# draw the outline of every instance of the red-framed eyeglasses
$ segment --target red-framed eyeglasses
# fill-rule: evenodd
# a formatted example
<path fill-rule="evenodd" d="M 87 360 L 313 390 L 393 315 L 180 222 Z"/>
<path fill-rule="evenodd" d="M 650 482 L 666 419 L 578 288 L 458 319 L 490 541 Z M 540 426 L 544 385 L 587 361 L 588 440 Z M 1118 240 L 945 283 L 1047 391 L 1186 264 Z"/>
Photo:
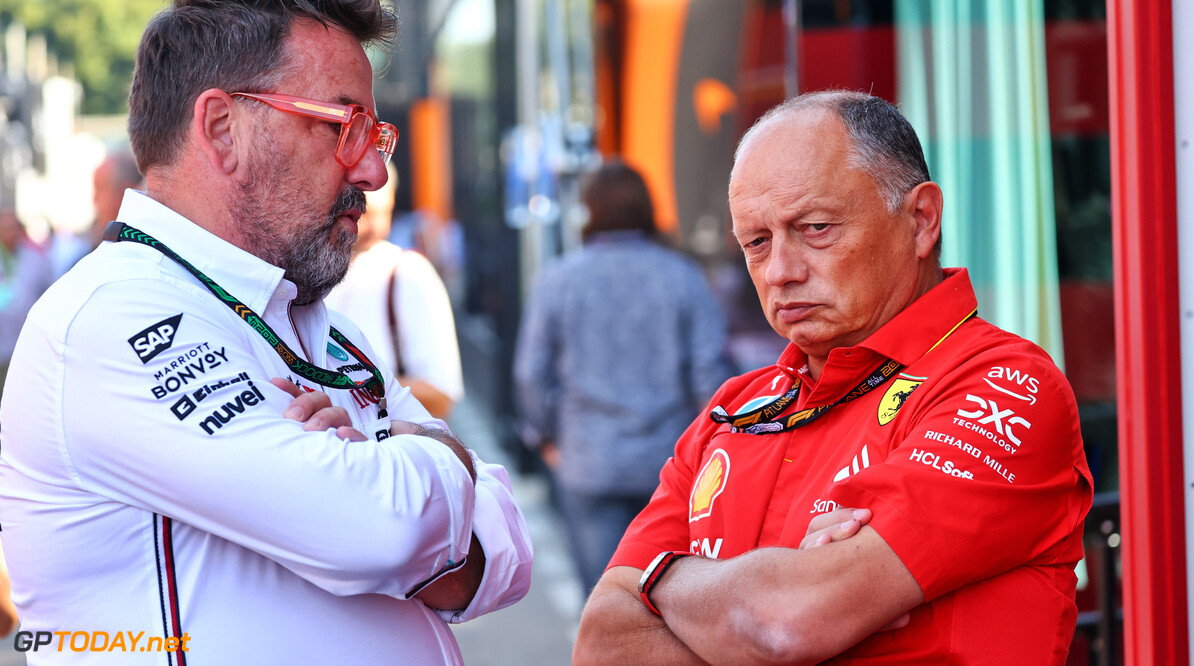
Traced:
<path fill-rule="evenodd" d="M 397 128 L 391 124 L 378 121 L 373 112 L 359 104 L 342 105 L 289 95 L 277 94 L 233 92 L 231 96 L 251 99 L 262 102 L 277 110 L 324 120 L 342 123 L 335 158 L 344 168 L 350 168 L 358 163 L 370 145 L 377 149 L 384 162 L 388 163 L 394 151 L 398 136 Z"/>

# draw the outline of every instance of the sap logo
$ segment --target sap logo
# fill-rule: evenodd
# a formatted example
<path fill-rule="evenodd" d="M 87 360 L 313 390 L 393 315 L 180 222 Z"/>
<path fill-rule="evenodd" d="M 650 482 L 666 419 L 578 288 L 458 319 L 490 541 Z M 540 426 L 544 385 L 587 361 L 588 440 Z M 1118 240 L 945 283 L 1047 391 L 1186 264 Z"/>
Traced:
<path fill-rule="evenodd" d="M 1029 403 L 1035 405 L 1039 388 L 1039 380 L 1017 370 L 996 366 L 990 369 L 984 381 L 994 389 Z M 1023 395 L 991 381 L 991 379 L 997 379 L 1015 383 L 1021 392 L 1025 392 L 1029 395 Z"/>
<path fill-rule="evenodd" d="M 258 388 L 254 386 L 253 381 L 248 381 L 248 390 L 243 391 L 234 401 L 225 402 L 220 408 L 213 412 L 199 424 L 208 435 L 212 435 L 217 430 L 245 411 L 247 407 L 254 406 L 264 401 L 264 397 Z"/>
<path fill-rule="evenodd" d="M 127 340 L 143 364 L 146 363 L 171 346 L 182 317 L 182 313 L 161 321 L 141 331 Z"/>
<path fill-rule="evenodd" d="M 701 555 L 708 558 L 717 559 L 724 540 L 718 537 L 711 546 L 710 539 L 706 537 L 700 540 L 693 540 L 690 544 L 690 552 L 695 555 Z"/>
<path fill-rule="evenodd" d="M 833 482 L 837 482 L 846 478 L 852 474 L 856 474 L 862 469 L 868 468 L 870 464 L 868 446 L 864 445 L 859 455 L 854 456 L 851 464 L 841 469 L 834 477 Z"/>
<path fill-rule="evenodd" d="M 1007 437 L 1018 447 L 1022 442 L 1014 433 L 1013 426 L 1022 426 L 1027 429 L 1031 429 L 1031 424 L 1023 418 L 1015 415 L 1012 409 L 1001 410 L 994 399 L 985 399 L 968 394 L 965 399 L 976 404 L 980 408 L 976 410 L 967 410 L 959 409 L 956 415 L 969 419 L 978 419 L 977 423 L 981 425 L 993 425 L 998 433 Z"/>

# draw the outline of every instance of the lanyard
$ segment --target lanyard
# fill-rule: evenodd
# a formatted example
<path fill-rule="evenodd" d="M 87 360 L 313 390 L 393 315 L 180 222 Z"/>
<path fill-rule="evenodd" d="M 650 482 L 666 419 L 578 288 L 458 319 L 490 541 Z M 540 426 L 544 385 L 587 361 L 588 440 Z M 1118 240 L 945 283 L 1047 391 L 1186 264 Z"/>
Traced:
<path fill-rule="evenodd" d="M 708 415 L 714 422 L 730 424 L 733 432 L 755 435 L 783 432 L 803 427 L 821 416 L 834 407 L 862 397 L 884 383 L 906 366 L 893 360 L 887 360 L 873 371 L 846 395 L 831 403 L 801 410 L 782 419 L 776 419 L 797 397 L 801 384 L 798 378 L 789 390 L 771 402 L 745 413 L 731 416 L 718 404 Z M 978 313 L 976 309 L 967 315 L 927 351 L 932 351 L 963 324 Z"/>
<path fill-rule="evenodd" d="M 189 271 L 209 290 L 270 344 L 292 372 L 305 379 L 330 388 L 345 389 L 363 388 L 378 400 L 378 419 L 384 419 L 387 415 L 384 382 L 378 369 L 367 359 L 363 353 L 334 327 L 330 327 L 330 336 L 362 363 L 372 376 L 363 382 L 357 383 L 345 374 L 313 365 L 300 358 L 274 331 L 267 323 L 250 308 L 228 293 L 214 281 L 169 248 L 151 236 L 119 221 L 112 221 L 105 229 L 104 239 L 111 241 L 133 241 L 157 250 Z"/>
<path fill-rule="evenodd" d="M 797 380 L 791 388 L 777 399 L 759 408 L 743 414 L 731 417 L 722 406 L 717 406 L 710 412 L 710 418 L 717 423 L 729 423 L 736 432 L 755 435 L 782 432 L 802 427 L 810 423 L 838 405 L 860 398 L 884 383 L 905 366 L 889 359 L 877 368 L 846 395 L 831 403 L 801 410 L 780 420 L 772 420 L 793 402 L 798 394 L 801 382 Z"/>

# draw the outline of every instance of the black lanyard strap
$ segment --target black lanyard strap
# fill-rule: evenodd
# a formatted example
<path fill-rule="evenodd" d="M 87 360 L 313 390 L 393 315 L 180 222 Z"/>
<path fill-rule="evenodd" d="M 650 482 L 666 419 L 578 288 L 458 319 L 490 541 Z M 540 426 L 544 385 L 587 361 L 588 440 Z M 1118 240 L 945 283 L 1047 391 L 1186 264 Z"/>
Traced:
<path fill-rule="evenodd" d="M 362 388 L 379 401 L 379 418 L 386 417 L 384 380 L 379 370 L 367 359 L 363 353 L 334 327 L 330 327 L 330 336 L 361 362 L 372 375 L 369 379 L 358 383 L 345 374 L 316 366 L 304 360 L 289 347 L 264 320 L 249 307 L 227 292 L 217 283 L 158 240 L 147 234 L 119 221 L 108 223 L 103 239 L 115 242 L 132 241 L 157 250 L 189 271 L 210 291 L 270 344 L 279 356 L 296 375 L 320 385 L 340 389 L 351 389 Z"/>
<path fill-rule="evenodd" d="M 894 360 L 887 360 L 872 372 L 845 396 L 831 403 L 801 410 L 781 419 L 776 419 L 797 397 L 801 383 L 798 378 L 789 390 L 771 402 L 745 413 L 731 416 L 722 406 L 715 406 L 708 416 L 716 423 L 729 423 L 733 432 L 758 435 L 789 431 L 805 426 L 823 415 L 834 407 L 862 397 L 883 384 L 905 367 Z M 977 309 L 970 312 L 927 351 L 932 351 L 963 324 L 977 314 Z"/>
<path fill-rule="evenodd" d="M 799 381 L 786 393 L 770 403 L 756 410 L 732 419 L 726 417 L 726 412 L 722 407 L 716 406 L 709 417 L 718 423 L 730 423 L 734 432 L 755 435 L 768 434 L 792 430 L 805 426 L 823 415 L 834 407 L 862 397 L 884 383 L 904 367 L 894 360 L 888 360 L 878 367 L 848 393 L 832 403 L 804 409 L 781 419 L 772 418 L 765 420 L 757 419 L 763 412 L 777 414 L 791 403 L 799 389 Z M 753 419 L 749 425 L 737 423 L 744 419 Z M 783 402 L 783 407 L 776 411 L 773 407 Z"/>

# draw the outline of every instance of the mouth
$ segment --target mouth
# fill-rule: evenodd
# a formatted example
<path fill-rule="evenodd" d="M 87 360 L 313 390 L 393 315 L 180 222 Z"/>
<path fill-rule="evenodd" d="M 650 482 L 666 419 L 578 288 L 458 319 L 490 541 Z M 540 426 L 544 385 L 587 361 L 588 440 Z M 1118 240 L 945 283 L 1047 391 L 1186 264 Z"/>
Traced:
<path fill-rule="evenodd" d="M 345 229 L 350 231 L 356 235 L 359 231 L 359 220 L 363 214 L 363 211 L 356 209 L 352 209 L 342 213 L 335 218 L 336 223 L 343 225 Z"/>
<path fill-rule="evenodd" d="M 812 315 L 818 305 L 814 303 L 797 302 L 776 303 L 775 310 L 777 319 L 783 323 L 788 324 L 796 323 L 805 319 Z"/>

